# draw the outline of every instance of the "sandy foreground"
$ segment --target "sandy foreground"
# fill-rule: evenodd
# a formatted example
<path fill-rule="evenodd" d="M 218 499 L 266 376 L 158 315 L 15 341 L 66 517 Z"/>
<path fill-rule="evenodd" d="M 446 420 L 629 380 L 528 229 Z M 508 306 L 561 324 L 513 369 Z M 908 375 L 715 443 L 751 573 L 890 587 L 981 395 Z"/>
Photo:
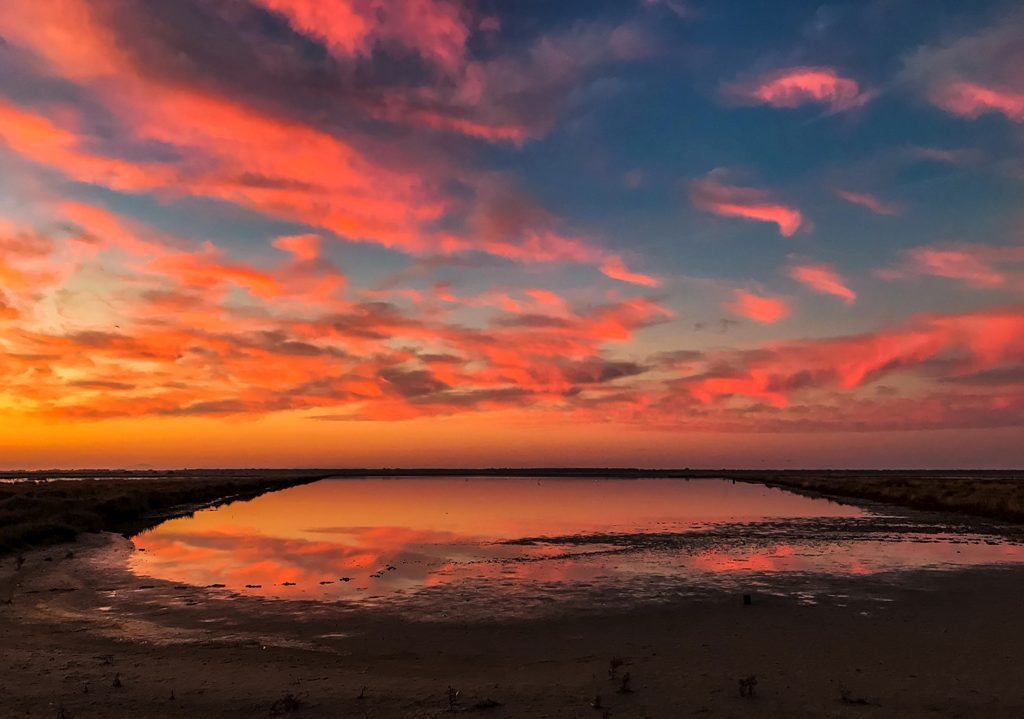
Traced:
<path fill-rule="evenodd" d="M 1024 569 L 983 569 L 842 580 L 852 598 L 804 604 L 793 597 L 755 596 L 750 607 L 734 594 L 716 594 L 675 604 L 632 608 L 596 605 L 586 612 L 526 621 L 417 622 L 382 611 L 356 610 L 339 605 L 261 599 L 137 578 L 124 568 L 132 544 L 118 535 L 104 534 L 26 554 L 21 570 L 9 556 L 0 567 L 0 717 L 93 718 L 204 717 L 443 717 L 455 714 L 495 717 L 1012 717 L 1024 717 Z M 740 696 L 740 678 L 757 676 L 753 697 Z M 449 703 L 449 687 L 460 693 Z"/>

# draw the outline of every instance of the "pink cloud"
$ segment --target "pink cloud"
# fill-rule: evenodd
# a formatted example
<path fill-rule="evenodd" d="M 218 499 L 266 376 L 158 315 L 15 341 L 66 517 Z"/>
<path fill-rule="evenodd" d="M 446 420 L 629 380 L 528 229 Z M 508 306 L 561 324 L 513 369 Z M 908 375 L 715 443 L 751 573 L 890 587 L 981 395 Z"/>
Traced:
<path fill-rule="evenodd" d="M 796 208 L 772 201 L 769 193 L 763 190 L 725 184 L 716 177 L 717 173 L 713 172 L 707 176 L 693 181 L 690 190 L 690 199 L 695 207 L 703 211 L 728 217 L 736 217 L 750 220 L 776 224 L 782 237 L 790 237 L 806 224 L 802 213 Z"/>
<path fill-rule="evenodd" d="M 935 105 L 953 114 L 974 119 L 989 113 L 1001 113 L 1014 122 L 1024 122 L 1024 93 L 994 88 L 971 82 L 956 82 L 935 88 L 931 92 L 930 98 Z"/>
<path fill-rule="evenodd" d="M 295 30 L 324 42 L 331 51 L 343 56 L 370 55 L 378 43 L 412 49 L 423 58 L 450 73 L 459 69 L 465 62 L 466 44 L 471 33 L 469 16 L 462 4 L 445 0 L 379 0 L 372 2 L 357 0 L 255 0 L 258 4 L 284 17 Z"/>
<path fill-rule="evenodd" d="M 1024 278 L 1020 273 L 1024 266 L 1024 245 L 1002 246 L 967 244 L 916 247 L 906 252 L 903 262 L 895 267 L 879 270 L 878 275 L 886 279 L 896 279 L 925 276 L 937 277 L 961 281 L 974 287 L 983 288 L 1001 287 Z"/>
<path fill-rule="evenodd" d="M 876 214 L 886 216 L 894 216 L 902 213 L 902 209 L 896 204 L 884 201 L 871 194 L 854 192 L 838 189 L 834 191 L 837 196 L 846 201 L 866 208 Z"/>
<path fill-rule="evenodd" d="M 857 81 L 841 76 L 835 68 L 821 67 L 793 67 L 770 72 L 751 79 L 732 83 L 724 87 L 725 94 L 732 99 L 743 104 L 765 104 L 780 108 L 795 108 L 808 103 L 825 104 L 834 112 L 846 111 L 863 105 L 871 99 L 872 93 L 863 92 Z"/>
<path fill-rule="evenodd" d="M 926 160 L 945 163 L 959 166 L 969 164 L 975 157 L 973 152 L 969 150 L 931 147 L 924 147 L 916 146 L 908 149 L 911 156 L 917 159 Z"/>
<path fill-rule="evenodd" d="M 735 289 L 733 300 L 726 305 L 727 309 L 735 314 L 766 324 L 772 324 L 784 318 L 790 314 L 790 307 L 784 299 L 758 295 L 741 289 Z"/>
<path fill-rule="evenodd" d="M 963 250 L 945 250 L 929 248 L 919 248 L 910 252 L 910 261 L 916 264 L 919 272 L 953 279 L 959 279 L 976 286 L 989 287 L 1004 284 L 1006 277 L 978 258 Z"/>
<path fill-rule="evenodd" d="M 852 304 L 856 298 L 855 292 L 848 287 L 842 277 L 832 268 L 827 265 L 819 264 L 792 265 L 788 270 L 788 274 L 794 279 L 821 293 L 833 295 L 840 298 L 848 304 Z"/>
<path fill-rule="evenodd" d="M 1024 58 L 1024 14 L 1018 4 L 1010 3 L 992 15 L 989 23 L 965 32 L 944 35 L 941 41 L 923 45 L 906 55 L 899 81 L 915 89 L 931 104 L 953 115 L 971 119 L 992 113 L 1004 115 L 1008 120 L 1018 123 L 1024 122 L 1024 82 L 1020 71 Z"/>

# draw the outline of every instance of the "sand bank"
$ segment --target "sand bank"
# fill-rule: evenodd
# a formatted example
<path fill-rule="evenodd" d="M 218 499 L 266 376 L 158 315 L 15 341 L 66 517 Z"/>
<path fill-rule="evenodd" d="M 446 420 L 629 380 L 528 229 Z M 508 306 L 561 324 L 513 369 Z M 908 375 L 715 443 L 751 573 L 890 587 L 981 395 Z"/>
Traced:
<path fill-rule="evenodd" d="M 0 566 L 0 606 L 0 672 L 4 694 L 0 716 L 66 718 L 231 717 L 444 717 L 454 713 L 499 717 L 1021 717 L 1024 713 L 1022 670 L 1024 572 L 1014 569 L 983 569 L 837 580 L 836 598 L 809 605 L 801 602 L 795 585 L 792 597 L 755 596 L 749 607 L 735 594 L 714 594 L 669 605 L 633 607 L 597 603 L 587 611 L 552 615 L 540 620 L 419 622 L 384 611 L 333 604 L 271 600 L 144 580 L 124 569 L 130 541 L 106 534 L 28 554 L 21 570 L 7 557 Z M 740 679 L 757 676 L 753 696 L 740 696 Z"/>

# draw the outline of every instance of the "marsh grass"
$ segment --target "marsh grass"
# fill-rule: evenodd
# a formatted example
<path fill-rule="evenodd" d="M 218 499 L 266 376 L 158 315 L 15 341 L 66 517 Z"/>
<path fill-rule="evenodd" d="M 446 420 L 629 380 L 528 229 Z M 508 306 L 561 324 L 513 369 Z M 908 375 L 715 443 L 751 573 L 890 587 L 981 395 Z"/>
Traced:
<path fill-rule="evenodd" d="M 80 533 L 104 530 L 128 533 L 138 532 L 156 524 L 170 514 L 179 513 L 198 506 L 250 498 L 265 492 L 316 480 L 323 476 L 267 475 L 221 476 L 207 477 L 175 476 L 141 479 L 124 479 L 116 478 L 19 482 L 11 484 L 0 484 L 0 555 L 73 540 Z"/>
<path fill-rule="evenodd" d="M 793 489 L 816 492 L 841 497 L 863 499 L 894 504 L 927 511 L 948 511 L 1013 522 L 1024 522 L 1024 477 L 1004 475 L 1000 476 L 968 476 L 776 476 L 766 479 L 767 483 Z"/>

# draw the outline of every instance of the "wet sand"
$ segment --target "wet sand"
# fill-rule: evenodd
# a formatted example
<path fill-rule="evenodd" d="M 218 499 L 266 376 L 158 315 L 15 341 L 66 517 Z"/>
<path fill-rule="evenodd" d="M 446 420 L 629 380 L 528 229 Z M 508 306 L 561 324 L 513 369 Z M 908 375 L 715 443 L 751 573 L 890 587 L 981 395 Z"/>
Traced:
<path fill-rule="evenodd" d="M 443 717 L 453 713 L 499 717 L 1024 717 L 1024 620 L 1024 570 L 1011 568 L 904 574 L 837 580 L 836 593 L 851 595 L 808 605 L 793 596 L 755 596 L 749 607 L 735 594 L 714 594 L 665 605 L 633 608 L 597 603 L 588 610 L 533 620 L 416 622 L 385 611 L 353 608 L 349 605 L 263 599 L 140 579 L 126 570 L 130 541 L 107 533 L 27 554 L 20 571 L 9 557 L 0 564 L 0 612 L 0 717 L 262 717 Z M 753 675 L 758 679 L 752 697 L 740 696 L 739 679 Z M 627 671 L 630 692 L 620 692 Z M 448 687 L 460 692 L 451 705 Z M 622 662 L 609 677 L 612 659 Z"/>

